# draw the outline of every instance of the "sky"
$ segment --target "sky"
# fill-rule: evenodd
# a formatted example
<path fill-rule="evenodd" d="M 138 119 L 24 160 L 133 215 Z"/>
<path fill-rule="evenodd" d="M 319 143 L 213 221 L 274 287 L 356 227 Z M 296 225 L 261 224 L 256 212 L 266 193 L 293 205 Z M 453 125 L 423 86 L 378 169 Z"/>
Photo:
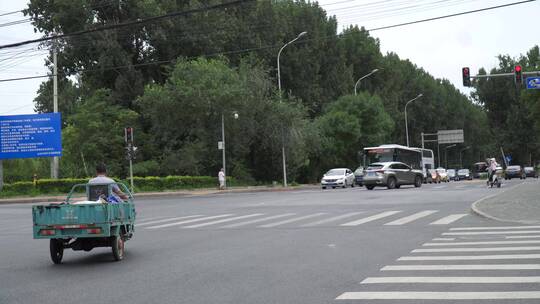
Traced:
<path fill-rule="evenodd" d="M 497 65 L 496 56 L 500 54 L 519 56 L 540 43 L 538 32 L 538 17 L 540 13 L 540 0 L 514 6 L 423 23 L 370 32 L 373 37 L 379 38 L 382 53 L 395 52 L 403 59 L 408 59 L 435 77 L 448 79 L 461 91 L 468 95 L 469 89 L 462 87 L 461 67 L 470 66 L 473 75 L 482 67 L 490 69 Z M 337 16 L 339 31 L 350 25 L 358 25 L 370 29 L 505 4 L 519 1 L 516 0 L 386 0 L 319 0 L 318 2 L 328 15 Z M 46 52 L 35 49 L 35 45 L 20 48 L 0 50 L 0 79 L 45 75 L 48 71 L 45 66 Z M 0 82 L 0 115 L 30 114 L 34 112 L 33 100 L 43 78 L 8 82 Z M 6 25 L 6 23 L 25 19 L 22 13 L 0 16 L 0 45 L 42 37 L 33 28 L 29 22 L 15 25 Z M 0 15 L 26 8 L 27 0 L 0 1 Z"/>

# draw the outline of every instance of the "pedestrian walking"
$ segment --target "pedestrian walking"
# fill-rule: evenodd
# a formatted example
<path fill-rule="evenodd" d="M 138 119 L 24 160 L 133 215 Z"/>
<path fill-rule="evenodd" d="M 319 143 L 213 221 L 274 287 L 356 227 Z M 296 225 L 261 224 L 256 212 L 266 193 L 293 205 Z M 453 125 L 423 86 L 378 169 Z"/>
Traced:
<path fill-rule="evenodd" d="M 225 189 L 225 173 L 223 168 L 222 167 L 218 174 L 219 186 L 220 191 Z"/>

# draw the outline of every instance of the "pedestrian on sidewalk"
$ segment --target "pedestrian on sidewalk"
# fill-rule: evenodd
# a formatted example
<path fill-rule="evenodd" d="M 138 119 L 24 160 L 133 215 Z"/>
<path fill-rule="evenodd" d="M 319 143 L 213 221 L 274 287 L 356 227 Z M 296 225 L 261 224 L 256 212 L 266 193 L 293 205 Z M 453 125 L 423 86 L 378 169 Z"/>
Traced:
<path fill-rule="evenodd" d="M 218 174 L 219 186 L 220 191 L 225 189 L 225 173 L 223 168 L 222 167 Z"/>

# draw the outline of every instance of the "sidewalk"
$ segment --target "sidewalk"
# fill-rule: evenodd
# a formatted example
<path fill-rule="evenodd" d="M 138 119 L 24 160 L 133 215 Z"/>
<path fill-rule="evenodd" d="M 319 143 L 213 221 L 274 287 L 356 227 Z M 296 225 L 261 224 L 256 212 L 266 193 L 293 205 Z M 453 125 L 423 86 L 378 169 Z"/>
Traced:
<path fill-rule="evenodd" d="M 472 211 L 477 214 L 488 218 L 504 222 L 511 222 L 525 224 L 536 224 L 540 223 L 540 196 L 539 189 L 540 183 L 538 179 L 532 180 L 527 180 L 523 183 L 506 189 L 492 189 L 498 193 L 473 203 Z"/>
<path fill-rule="evenodd" d="M 232 193 L 266 192 L 291 191 L 297 190 L 318 189 L 320 185 L 314 185 L 306 184 L 308 185 L 290 186 L 286 188 L 279 186 L 276 187 L 266 186 L 231 187 L 225 190 L 219 190 L 215 188 L 207 188 L 186 190 L 155 192 L 142 192 L 134 194 L 135 199 L 140 198 L 149 198 L 172 197 L 176 196 L 183 197 L 214 195 Z M 62 196 L 50 196 L 28 197 L 17 197 L 0 199 L 0 205 L 5 204 L 34 204 L 52 202 L 61 202 L 65 200 L 67 194 Z"/>

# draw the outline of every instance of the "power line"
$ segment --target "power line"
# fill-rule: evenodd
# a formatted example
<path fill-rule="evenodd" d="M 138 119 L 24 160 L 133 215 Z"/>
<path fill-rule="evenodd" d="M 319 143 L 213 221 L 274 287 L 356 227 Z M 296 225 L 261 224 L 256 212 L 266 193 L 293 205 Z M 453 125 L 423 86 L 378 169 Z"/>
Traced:
<path fill-rule="evenodd" d="M 23 12 L 23 10 L 17 10 L 19 11 L 14 11 L 1 14 L 0 15 L 1 16 L 3 16 L 15 14 Z"/>
<path fill-rule="evenodd" d="M 157 16 L 144 19 L 139 19 L 135 21 L 128 22 L 105 26 L 97 28 L 79 31 L 71 33 L 55 35 L 47 37 L 10 44 L 0 46 L 0 49 L 10 48 L 33 43 L 41 42 L 72 36 L 76 36 L 94 32 L 117 28 L 143 24 L 167 18 L 190 15 L 196 13 L 203 12 L 211 10 L 221 9 L 245 3 L 256 1 L 254 0 L 236 0 L 230 2 L 188 10 L 186 11 L 176 12 Z"/>

